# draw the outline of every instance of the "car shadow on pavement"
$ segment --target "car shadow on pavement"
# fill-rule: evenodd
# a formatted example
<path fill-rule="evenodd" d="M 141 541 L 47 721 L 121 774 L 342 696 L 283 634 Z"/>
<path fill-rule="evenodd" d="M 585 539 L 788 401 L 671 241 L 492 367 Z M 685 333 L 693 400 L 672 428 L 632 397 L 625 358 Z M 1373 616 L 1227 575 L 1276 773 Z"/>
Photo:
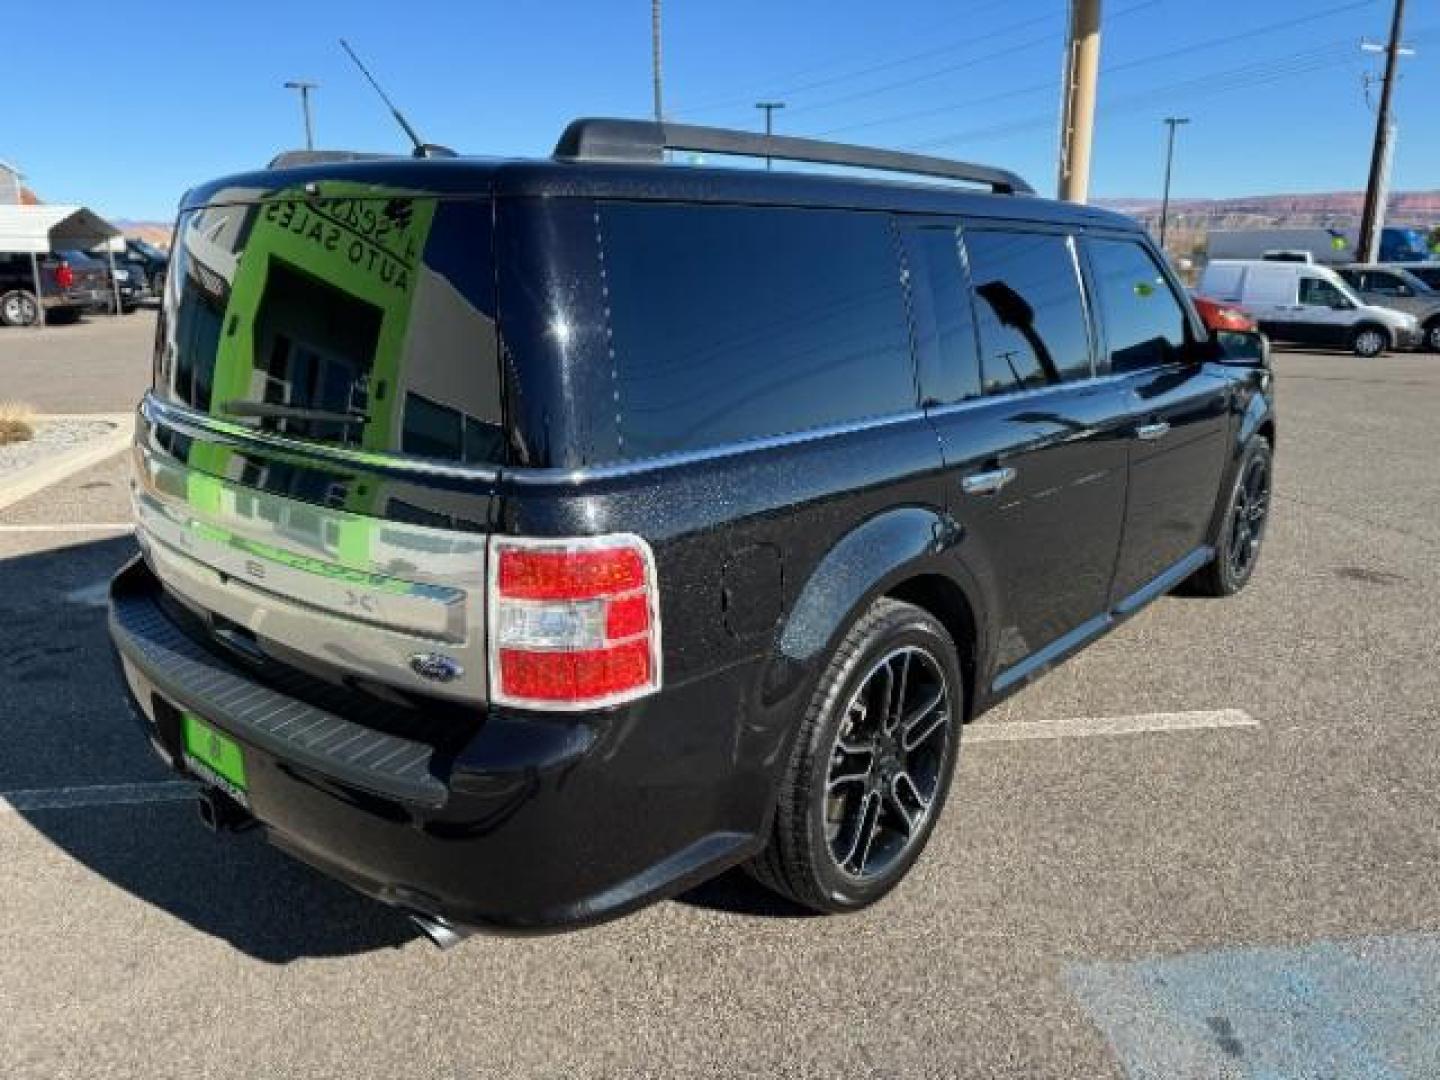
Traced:
<path fill-rule="evenodd" d="M 764 887 L 739 868 L 735 868 L 718 877 L 705 882 L 675 897 L 675 901 L 691 906 L 732 914 L 771 918 L 810 918 L 819 917 L 817 912 L 779 896 Z"/>
<path fill-rule="evenodd" d="M 113 885 L 257 959 L 276 964 L 307 957 L 343 956 L 404 945 L 418 934 L 400 913 L 348 890 L 268 845 L 259 833 L 215 835 L 205 831 L 191 801 L 38 809 L 19 799 L 13 810 L 55 847 Z M 126 536 L 0 559 L 0 685 L 0 728 L 7 749 L 0 759 L 0 793 L 157 782 L 174 779 L 154 756 L 126 706 L 120 678 L 110 658 L 102 582 L 135 552 L 134 540 Z"/>

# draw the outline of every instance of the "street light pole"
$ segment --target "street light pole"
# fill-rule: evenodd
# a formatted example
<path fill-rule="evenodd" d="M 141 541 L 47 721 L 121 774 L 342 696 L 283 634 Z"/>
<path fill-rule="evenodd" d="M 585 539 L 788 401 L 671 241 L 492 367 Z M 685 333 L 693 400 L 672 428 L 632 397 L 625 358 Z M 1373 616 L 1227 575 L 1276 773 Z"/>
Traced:
<path fill-rule="evenodd" d="M 661 0 L 652 0 L 652 65 L 654 118 L 657 124 L 663 122 L 662 77 L 662 39 Z"/>
<path fill-rule="evenodd" d="M 1179 117 L 1166 117 L 1163 122 L 1168 126 L 1168 132 L 1163 195 L 1159 226 L 1159 245 L 1163 253 L 1165 249 L 1168 221 L 1168 212 L 1176 131 L 1177 127 L 1189 123 L 1189 118 Z"/>
<path fill-rule="evenodd" d="M 283 87 L 299 91 L 304 121 L 306 144 L 306 150 L 314 150 L 313 135 L 310 101 L 310 91 L 319 87 L 318 83 L 304 80 L 286 81 Z"/>
<path fill-rule="evenodd" d="M 769 137 L 773 132 L 772 119 L 774 110 L 785 108 L 785 103 L 776 101 L 763 101 L 756 103 L 755 108 L 765 111 L 765 134 Z M 766 168 L 769 172 L 772 167 L 772 159 L 767 156 L 766 161 Z"/>

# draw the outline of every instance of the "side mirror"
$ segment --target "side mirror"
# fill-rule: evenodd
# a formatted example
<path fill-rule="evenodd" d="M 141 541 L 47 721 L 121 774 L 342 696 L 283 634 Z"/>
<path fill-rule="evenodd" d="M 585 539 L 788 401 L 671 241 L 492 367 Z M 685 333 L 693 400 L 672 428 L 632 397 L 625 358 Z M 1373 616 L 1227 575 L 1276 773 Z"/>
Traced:
<path fill-rule="evenodd" d="M 1352 310 L 1354 306 L 1349 300 L 1342 297 L 1332 302 L 1330 306 L 1333 310 L 1342 311 Z"/>
<path fill-rule="evenodd" d="M 1216 362 L 1229 365 L 1270 369 L 1271 364 L 1270 344 L 1267 336 L 1258 331 L 1240 331 L 1222 330 L 1216 332 L 1213 339 L 1220 353 Z"/>

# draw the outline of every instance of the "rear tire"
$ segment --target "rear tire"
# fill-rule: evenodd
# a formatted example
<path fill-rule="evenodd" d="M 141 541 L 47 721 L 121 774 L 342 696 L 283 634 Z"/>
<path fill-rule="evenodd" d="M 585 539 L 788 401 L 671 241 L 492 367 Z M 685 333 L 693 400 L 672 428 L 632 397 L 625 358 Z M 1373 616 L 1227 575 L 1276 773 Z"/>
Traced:
<path fill-rule="evenodd" d="M 1424 328 L 1425 348 L 1432 352 L 1440 352 L 1440 316 L 1431 320 Z"/>
<path fill-rule="evenodd" d="M 0 324 L 12 327 L 21 327 L 34 325 L 39 319 L 39 307 L 33 294 L 20 290 L 16 290 L 0 295 Z"/>
<path fill-rule="evenodd" d="M 1351 348 L 1356 356 L 1367 359 L 1376 358 L 1385 352 L 1391 345 L 1389 333 L 1382 327 L 1372 324 L 1362 324 L 1353 331 L 1351 338 Z"/>
<path fill-rule="evenodd" d="M 1258 560 L 1266 526 L 1271 498 L 1271 472 L 1273 459 L 1269 441 L 1257 434 L 1247 445 L 1230 491 L 1225 515 L 1221 522 L 1215 544 L 1216 555 L 1213 561 L 1189 579 L 1186 591 L 1194 595 L 1226 598 L 1242 590 L 1253 575 Z"/>
<path fill-rule="evenodd" d="M 902 880 L 926 846 L 948 792 L 959 744 L 963 711 L 963 683 L 955 646 L 944 626 L 921 608 L 882 597 L 849 630 L 823 674 L 803 718 L 782 780 L 769 845 L 746 868 L 762 884 L 800 904 L 822 913 L 854 912 L 882 898 Z"/>

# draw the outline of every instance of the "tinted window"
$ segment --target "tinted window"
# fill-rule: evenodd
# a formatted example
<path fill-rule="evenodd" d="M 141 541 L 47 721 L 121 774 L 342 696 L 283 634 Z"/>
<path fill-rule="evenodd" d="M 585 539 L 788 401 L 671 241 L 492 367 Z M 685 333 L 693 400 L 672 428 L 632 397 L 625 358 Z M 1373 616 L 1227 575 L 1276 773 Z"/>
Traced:
<path fill-rule="evenodd" d="M 1339 290 L 1329 282 L 1318 278 L 1302 277 L 1299 284 L 1299 303 L 1303 305 L 1323 307 L 1334 307 L 1343 303 L 1344 298 Z"/>
<path fill-rule="evenodd" d="M 1103 322 L 1111 371 L 1120 372 L 1162 365 L 1175 361 L 1186 343 L 1186 316 L 1156 262 L 1142 245 L 1133 241 L 1091 240 L 1087 242 L 1098 310 Z"/>
<path fill-rule="evenodd" d="M 1088 377 L 1091 373 L 1089 338 L 1077 275 L 1067 238 L 1059 235 L 993 231 L 967 231 L 965 242 L 976 301 L 982 356 L 982 373 L 985 393 L 996 393 L 1048 385 Z"/>
<path fill-rule="evenodd" d="M 1411 271 L 1414 275 L 1418 277 L 1433 289 L 1440 289 L 1440 267 L 1421 267 L 1416 268 Z"/>
<path fill-rule="evenodd" d="M 1401 278 L 1397 275 L 1380 272 L 1369 272 L 1368 277 L 1368 289 L 1386 295 L 1405 295 L 1410 291 Z"/>
<path fill-rule="evenodd" d="M 632 457 L 702 447 L 892 413 L 915 405 L 914 381 L 894 237 L 885 216 L 852 212 L 725 207 L 616 205 L 601 207 L 603 262 L 609 297 L 623 457 Z"/>
<path fill-rule="evenodd" d="M 346 184 L 321 181 L 321 197 L 228 202 L 182 214 L 162 312 L 156 393 L 201 411 L 284 436 L 386 453 L 399 452 L 466 462 L 497 461 L 503 454 L 491 249 L 491 205 L 487 199 L 350 198 Z"/>
<path fill-rule="evenodd" d="M 924 391 L 931 400 L 943 404 L 980 396 L 981 390 L 980 369 L 972 302 L 960 254 L 957 230 L 950 226 L 908 228 L 905 234 L 906 257 L 910 276 L 910 291 Z"/>

